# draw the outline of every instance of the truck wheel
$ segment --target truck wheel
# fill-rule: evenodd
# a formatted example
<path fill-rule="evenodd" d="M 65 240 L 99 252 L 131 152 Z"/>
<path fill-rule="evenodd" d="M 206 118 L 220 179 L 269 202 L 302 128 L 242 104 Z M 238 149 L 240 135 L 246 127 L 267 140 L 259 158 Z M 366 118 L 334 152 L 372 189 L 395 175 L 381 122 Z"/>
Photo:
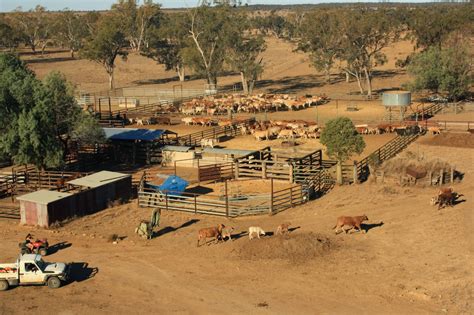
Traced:
<path fill-rule="evenodd" d="M 43 248 L 39 249 L 39 254 L 42 256 L 46 256 L 47 254 L 47 250 L 46 248 Z"/>
<path fill-rule="evenodd" d="M 55 289 L 60 287 L 61 285 L 61 281 L 56 277 L 51 277 L 47 280 L 47 284 L 49 288 Z"/>
<path fill-rule="evenodd" d="M 0 280 L 0 291 L 4 291 L 8 290 L 9 286 L 9 285 L 8 281 L 4 280 Z"/>

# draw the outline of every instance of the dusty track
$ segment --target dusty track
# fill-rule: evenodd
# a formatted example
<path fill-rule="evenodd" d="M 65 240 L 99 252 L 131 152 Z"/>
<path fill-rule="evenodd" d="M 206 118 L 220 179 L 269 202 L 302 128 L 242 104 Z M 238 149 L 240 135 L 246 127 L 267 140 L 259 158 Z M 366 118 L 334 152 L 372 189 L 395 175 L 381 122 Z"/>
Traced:
<path fill-rule="evenodd" d="M 39 236 L 47 235 L 52 243 L 66 241 L 73 244 L 46 258 L 51 261 L 87 262 L 90 268 L 98 268 L 97 275 L 87 280 L 90 271 L 76 267 L 76 281 L 58 290 L 51 290 L 45 287 L 20 287 L 1 293 L 0 308 L 4 314 L 21 312 L 81 314 L 155 312 L 201 314 L 215 312 L 234 314 L 251 313 L 301 314 L 362 312 L 371 314 L 446 313 L 454 314 L 469 313 L 472 309 L 472 292 L 473 248 L 471 231 L 474 182 L 473 149 L 440 147 L 416 143 L 410 148 L 449 160 L 465 173 L 464 182 L 454 185 L 466 201 L 440 211 L 428 205 L 436 188 L 388 187 L 367 183 L 362 185 L 337 187 L 333 192 L 316 201 L 271 217 L 264 216 L 228 221 L 224 219 L 167 212 L 163 217 L 158 237 L 150 241 L 139 239 L 133 233 L 134 224 L 150 215 L 149 209 L 137 209 L 135 202 L 77 220 L 54 231 L 32 231 Z M 234 226 L 241 237 L 232 242 L 196 248 L 196 231 L 200 228 L 221 222 Z M 15 226 L 11 221 L 0 221 L 0 261 L 11 261 L 17 254 L 17 244 L 31 228 Z M 364 213 L 369 217 L 368 234 L 334 235 L 331 229 L 338 215 L 358 215 Z M 296 228 L 287 240 L 271 236 L 250 242 L 244 231 L 251 225 L 258 225 L 271 232 L 279 223 L 290 220 Z M 106 240 L 113 232 L 126 237 L 115 246 Z"/>

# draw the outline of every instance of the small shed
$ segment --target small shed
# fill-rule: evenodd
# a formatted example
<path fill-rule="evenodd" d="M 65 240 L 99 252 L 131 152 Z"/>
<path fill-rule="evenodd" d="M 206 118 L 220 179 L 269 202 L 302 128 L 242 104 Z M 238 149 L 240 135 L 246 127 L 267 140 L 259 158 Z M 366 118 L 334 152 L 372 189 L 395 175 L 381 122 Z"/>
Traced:
<path fill-rule="evenodd" d="M 103 171 L 91 175 L 67 182 L 68 184 L 80 188 L 75 193 L 41 190 L 18 197 L 17 198 L 20 202 L 20 212 L 22 224 L 48 227 L 55 222 L 91 214 L 107 208 L 110 202 L 117 200 L 126 200 L 130 198 L 132 193 L 132 179 L 131 175 L 114 172 Z"/>
<path fill-rule="evenodd" d="M 82 188 L 80 189 L 86 192 L 91 190 L 95 193 L 90 194 L 94 201 L 95 209 L 103 209 L 107 207 L 109 202 L 116 200 L 127 200 L 131 197 L 132 189 L 132 175 L 117 172 L 105 171 L 96 173 L 67 182 L 67 184 Z"/>
<path fill-rule="evenodd" d="M 21 224 L 47 227 L 54 222 L 61 220 L 61 213 L 63 209 L 67 207 L 71 201 L 73 194 L 69 193 L 45 190 L 41 190 L 18 197 L 16 198 L 20 203 L 20 208 Z"/>
<path fill-rule="evenodd" d="M 168 130 L 156 129 L 130 128 L 103 128 L 105 135 L 112 147 L 115 161 L 131 163 L 133 164 L 137 163 L 144 164 L 161 163 L 162 154 L 161 153 L 162 147 L 166 145 L 173 145 L 178 143 L 178 137 L 177 133 Z"/>

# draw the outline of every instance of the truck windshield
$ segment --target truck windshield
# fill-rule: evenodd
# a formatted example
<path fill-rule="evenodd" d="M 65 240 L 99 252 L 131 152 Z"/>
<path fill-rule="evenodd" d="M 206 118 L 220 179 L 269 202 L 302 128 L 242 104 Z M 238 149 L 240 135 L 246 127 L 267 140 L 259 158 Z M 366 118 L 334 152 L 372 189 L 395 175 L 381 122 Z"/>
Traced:
<path fill-rule="evenodd" d="M 43 271 L 44 271 L 45 263 L 42 259 L 39 259 L 35 261 L 35 262 L 40 270 Z"/>

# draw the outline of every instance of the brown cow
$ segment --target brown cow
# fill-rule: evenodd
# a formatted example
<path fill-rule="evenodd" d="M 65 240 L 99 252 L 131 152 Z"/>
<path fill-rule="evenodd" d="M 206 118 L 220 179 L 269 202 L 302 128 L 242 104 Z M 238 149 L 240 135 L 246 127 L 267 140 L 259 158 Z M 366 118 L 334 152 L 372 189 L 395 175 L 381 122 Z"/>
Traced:
<path fill-rule="evenodd" d="M 283 235 L 289 233 L 289 226 L 291 226 L 291 224 L 290 222 L 286 222 L 284 223 L 283 223 L 278 226 L 275 234 L 278 235 Z"/>
<path fill-rule="evenodd" d="M 215 243 L 217 243 L 220 237 L 221 239 L 222 237 L 222 231 L 224 227 L 225 229 L 225 225 L 221 224 L 220 223 L 217 227 L 213 227 L 205 228 L 199 230 L 198 235 L 197 247 L 199 247 L 199 243 L 203 238 L 206 244 L 207 242 L 207 238 L 211 238 L 214 237 L 215 239 Z"/>
<path fill-rule="evenodd" d="M 337 223 L 335 224 L 337 225 L 332 228 L 335 229 L 335 233 L 338 234 L 338 229 L 340 229 L 344 232 L 347 233 L 347 231 L 352 230 L 352 229 L 357 227 L 358 231 L 362 231 L 361 227 L 361 223 L 368 220 L 368 218 L 365 214 L 361 216 L 357 216 L 353 217 L 347 216 L 341 216 L 337 218 Z M 346 225 L 352 227 L 348 230 L 345 230 L 344 227 Z"/>
<path fill-rule="evenodd" d="M 157 124 L 164 124 L 171 125 L 171 119 L 168 117 L 163 117 L 157 116 L 159 117 L 155 117 L 155 120 Z"/>
<path fill-rule="evenodd" d="M 454 192 L 452 187 L 443 187 L 445 188 L 440 188 L 438 192 L 438 195 L 431 198 L 431 200 L 430 204 L 434 206 L 434 205 L 438 204 L 438 210 L 447 206 L 453 207 L 455 199 L 459 196 L 459 195 Z"/>

